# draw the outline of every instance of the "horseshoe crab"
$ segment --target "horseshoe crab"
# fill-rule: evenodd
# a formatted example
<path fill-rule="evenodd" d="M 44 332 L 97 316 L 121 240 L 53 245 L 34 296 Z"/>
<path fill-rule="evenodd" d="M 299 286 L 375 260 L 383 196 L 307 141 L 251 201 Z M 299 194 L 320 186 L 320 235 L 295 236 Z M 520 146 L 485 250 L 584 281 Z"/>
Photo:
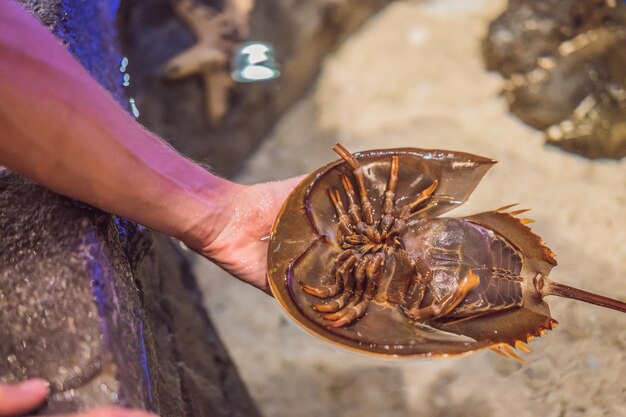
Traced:
<path fill-rule="evenodd" d="M 521 360 L 512 348 L 529 351 L 525 343 L 557 326 L 543 297 L 555 294 L 626 312 L 625 303 L 551 281 L 548 276 L 556 261 L 553 253 L 527 225 L 533 220 L 517 217 L 528 210 L 511 210 L 511 206 L 462 218 L 438 217 L 466 201 L 485 173 L 497 161 L 463 152 L 409 148 L 367 151 L 353 154 L 338 143 L 334 149 L 341 158 L 317 170 L 305 178 L 288 197 L 274 225 L 269 243 L 268 276 L 272 293 L 287 313 L 308 331 L 331 342 L 366 353 L 397 357 L 437 357 L 458 355 L 489 348 L 508 357 Z"/>

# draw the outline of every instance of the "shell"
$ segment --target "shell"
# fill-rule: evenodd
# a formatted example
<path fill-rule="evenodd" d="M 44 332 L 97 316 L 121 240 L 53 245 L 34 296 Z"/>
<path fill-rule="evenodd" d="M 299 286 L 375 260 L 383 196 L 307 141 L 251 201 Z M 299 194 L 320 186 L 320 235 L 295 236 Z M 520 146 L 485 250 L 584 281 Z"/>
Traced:
<path fill-rule="evenodd" d="M 395 200 L 396 213 L 430 187 L 435 189 L 416 216 L 411 217 L 406 228 L 399 237 L 401 244 L 383 250 L 385 262 L 371 280 L 376 286 L 363 315 L 349 320 L 331 322 L 319 309 L 319 305 L 332 303 L 333 297 L 314 296 L 308 288 L 324 288 L 343 264 L 340 253 L 345 250 L 335 206 L 328 193 L 343 189 L 342 177 L 350 178 L 358 184 L 350 164 L 342 159 L 332 162 L 307 176 L 287 198 L 275 223 L 269 240 L 268 277 L 272 293 L 288 315 L 306 330 L 328 341 L 360 352 L 391 357 L 441 357 L 459 355 L 490 348 L 509 357 L 520 359 L 510 347 L 527 350 L 525 343 L 557 325 L 543 297 L 547 295 L 560 295 L 626 311 L 626 304 L 554 283 L 546 279 L 556 262 L 553 252 L 525 225 L 532 220 L 515 217 L 527 210 L 507 211 L 510 207 L 456 219 L 438 216 L 465 202 L 495 160 L 460 152 L 405 148 L 366 151 L 354 155 L 362 170 L 374 220 L 382 218 L 386 190 L 392 170 L 392 157 L 397 158 L 398 178 Z M 418 282 L 422 274 L 402 271 L 409 263 L 400 260 L 399 252 L 410 254 L 407 259 L 423 259 L 436 273 L 416 307 L 442 299 L 450 291 L 460 288 L 463 275 L 478 278 L 477 282 L 450 312 L 429 320 L 422 320 L 409 317 L 412 283 L 394 277 L 415 276 Z M 366 297 L 360 293 L 358 279 L 349 294 L 355 304 Z M 451 262 L 433 253 L 452 253 Z M 354 277 L 358 266 L 344 265 Z M 347 207 L 348 201 L 342 193 L 334 193 Z M 458 275 L 459 279 L 446 285 L 446 277 Z"/>
<path fill-rule="evenodd" d="M 547 143 L 592 159 L 601 158 L 620 159 L 626 157 L 626 23 L 626 3 L 622 1 L 584 0 L 516 0 L 509 2 L 508 8 L 491 24 L 483 44 L 483 52 L 487 69 L 497 71 L 506 79 L 503 92 L 512 113 L 531 126 L 544 131 Z"/>

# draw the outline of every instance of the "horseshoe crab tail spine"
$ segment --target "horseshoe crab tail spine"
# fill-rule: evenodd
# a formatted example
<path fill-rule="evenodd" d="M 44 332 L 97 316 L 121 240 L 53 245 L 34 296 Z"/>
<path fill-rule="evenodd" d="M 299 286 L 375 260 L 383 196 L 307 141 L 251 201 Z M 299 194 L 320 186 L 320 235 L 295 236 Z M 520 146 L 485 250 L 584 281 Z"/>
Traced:
<path fill-rule="evenodd" d="M 552 281 L 544 278 L 542 288 L 538 288 L 542 296 L 553 295 L 577 300 L 592 304 L 626 313 L 626 303 L 596 294 L 585 291 Z"/>

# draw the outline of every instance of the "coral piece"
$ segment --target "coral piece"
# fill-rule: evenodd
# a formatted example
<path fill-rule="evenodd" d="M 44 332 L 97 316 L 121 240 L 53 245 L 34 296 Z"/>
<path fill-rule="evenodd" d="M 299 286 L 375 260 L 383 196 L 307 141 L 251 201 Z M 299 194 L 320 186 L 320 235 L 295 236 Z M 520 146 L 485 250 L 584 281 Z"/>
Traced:
<path fill-rule="evenodd" d="M 164 76 L 169 79 L 180 79 L 197 73 L 202 76 L 206 94 L 206 103 L 209 120 L 215 124 L 222 120 L 229 107 L 229 95 L 233 82 L 229 75 L 229 61 L 236 43 L 248 36 L 249 30 L 249 16 L 254 4 L 252 0 L 226 0 L 222 10 L 207 6 L 196 0 L 171 0 L 172 6 L 180 18 L 194 35 L 197 40 L 195 45 L 175 56 L 165 65 Z"/>
<path fill-rule="evenodd" d="M 614 0 L 511 0 L 506 11 L 491 24 L 483 48 L 484 55 L 488 69 L 497 71 L 507 78 L 504 93 L 512 112 L 533 127 L 545 130 L 548 142 L 573 152 L 592 158 L 621 158 L 626 156 L 626 3 Z"/>

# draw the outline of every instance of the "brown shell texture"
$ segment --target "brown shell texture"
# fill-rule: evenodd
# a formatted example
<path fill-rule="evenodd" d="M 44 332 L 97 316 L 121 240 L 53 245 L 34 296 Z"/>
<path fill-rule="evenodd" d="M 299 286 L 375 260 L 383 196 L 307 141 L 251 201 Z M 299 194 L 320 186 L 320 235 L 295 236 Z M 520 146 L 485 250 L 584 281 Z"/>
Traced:
<path fill-rule="evenodd" d="M 529 351 L 524 343 L 556 326 L 543 296 L 556 295 L 579 299 L 623 311 L 626 307 L 621 303 L 548 281 L 547 276 L 556 262 L 553 252 L 526 226 L 532 220 L 518 217 L 527 210 L 513 210 L 509 207 L 461 218 L 439 216 L 465 202 L 495 160 L 460 152 L 409 148 L 368 151 L 352 154 L 338 144 L 335 150 L 342 158 L 319 169 L 305 178 L 288 197 L 274 225 L 269 243 L 268 276 L 272 293 L 290 317 L 308 331 L 328 341 L 360 352 L 389 357 L 441 357 L 459 355 L 488 348 L 511 358 L 520 359 L 513 348 Z"/>
<path fill-rule="evenodd" d="M 502 15 L 492 22 L 483 44 L 485 62 L 488 69 L 497 71 L 506 79 L 503 93 L 513 113 L 526 123 L 545 132 L 547 143 L 590 158 L 609 158 L 618 159 L 626 157 L 626 2 L 601 0 L 511 0 Z"/>

